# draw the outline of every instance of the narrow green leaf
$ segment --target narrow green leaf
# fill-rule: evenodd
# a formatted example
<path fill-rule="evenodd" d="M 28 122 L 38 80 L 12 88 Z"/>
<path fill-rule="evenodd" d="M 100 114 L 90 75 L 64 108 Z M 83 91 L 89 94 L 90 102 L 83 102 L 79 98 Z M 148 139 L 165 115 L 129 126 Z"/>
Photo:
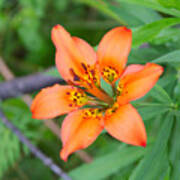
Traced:
<path fill-rule="evenodd" d="M 180 102 L 180 79 L 178 79 L 177 83 L 176 81 L 176 86 L 174 88 L 174 96 L 176 100 Z M 179 74 L 179 73 L 178 72 L 178 74 Z"/>
<path fill-rule="evenodd" d="M 174 180 L 178 180 L 179 176 L 180 168 L 180 139 L 179 141 L 180 137 L 180 116 L 178 116 L 177 118 L 176 116 L 174 127 L 171 138 L 170 145 L 170 159 L 172 166 L 172 179 Z"/>
<path fill-rule="evenodd" d="M 178 64 L 176 63 L 180 64 L 180 50 L 176 50 L 171 52 L 167 54 L 165 54 L 165 55 L 158 58 L 152 61 L 154 63 L 171 63 L 173 66 L 173 63 Z"/>
<path fill-rule="evenodd" d="M 117 150 L 109 154 L 99 158 L 95 159 L 92 163 L 83 165 L 80 167 L 70 172 L 70 176 L 71 176 L 73 180 L 97 180 L 102 179 L 123 168 L 127 166 L 128 166 L 136 161 L 140 158 L 142 157 L 145 152 L 146 151 L 142 148 L 138 147 L 126 147 Z"/>
<path fill-rule="evenodd" d="M 120 2 L 118 7 L 125 9 L 131 16 L 129 17 L 132 18 L 134 16 L 141 21 L 146 24 L 151 23 L 154 21 L 156 21 L 161 19 L 161 15 L 159 14 L 155 11 L 149 8 L 145 8 L 145 7 L 139 5 L 129 4 L 125 1 L 124 2 Z"/>
<path fill-rule="evenodd" d="M 164 180 L 170 180 L 171 174 L 170 176 L 171 171 L 171 167 L 169 166 L 167 170 L 163 179 Z"/>
<path fill-rule="evenodd" d="M 152 119 L 154 117 L 156 117 L 167 112 L 169 109 L 167 107 L 161 106 L 149 106 L 145 107 L 140 107 L 138 108 L 138 112 L 139 112 L 141 116 L 144 121 Z"/>
<path fill-rule="evenodd" d="M 143 6 L 127 4 L 126 2 L 116 3 L 115 5 L 107 1 L 95 0 L 75 0 L 82 3 L 84 3 L 95 8 L 104 14 L 114 19 L 120 23 L 124 25 L 128 25 L 132 27 L 133 25 L 133 27 L 149 23 L 160 19 L 161 17 L 158 13 L 151 9 L 142 7 Z"/>
<path fill-rule="evenodd" d="M 156 0 L 164 7 L 170 9 L 174 8 L 175 9 L 180 10 L 180 1 L 178 0 Z"/>
<path fill-rule="evenodd" d="M 169 104 L 173 103 L 172 99 L 171 99 L 166 91 L 160 86 L 156 84 L 150 92 L 150 95 L 157 100 L 163 103 Z"/>
<path fill-rule="evenodd" d="M 162 78 L 159 79 L 158 83 L 161 87 L 166 88 L 166 92 L 167 90 L 169 91 L 172 87 L 172 85 L 174 89 L 174 83 L 176 83 L 177 79 L 177 73 L 174 68 L 170 66 L 171 67 L 166 68 L 166 70 L 163 74 Z"/>
<path fill-rule="evenodd" d="M 93 7 L 97 9 L 103 13 L 118 21 L 118 22 L 122 24 L 126 24 L 126 22 L 123 22 L 125 21 L 121 19 L 116 13 L 111 10 L 106 2 L 98 0 L 75 0 L 82 3 L 84 3 Z"/>
<path fill-rule="evenodd" d="M 180 29 L 178 28 L 172 28 L 170 27 L 166 29 L 161 32 L 157 37 L 157 38 L 152 41 L 152 43 L 157 45 L 164 44 L 170 42 L 175 42 L 179 41 L 180 37 Z"/>
<path fill-rule="evenodd" d="M 103 90 L 107 92 L 110 96 L 113 96 L 113 91 L 111 85 L 109 84 L 105 81 L 104 80 L 102 77 L 100 83 Z"/>
<path fill-rule="evenodd" d="M 114 5 L 109 4 L 109 8 L 113 11 L 131 27 L 135 27 L 146 24 L 151 23 L 153 22 L 161 19 L 161 16 L 159 15 L 154 11 L 150 9 L 146 8 L 136 5 L 127 4 L 126 2 L 122 2 L 124 3 L 119 3 L 119 5 L 112 6 Z"/>
<path fill-rule="evenodd" d="M 133 47 L 138 47 L 138 46 L 143 44 L 143 43 L 152 41 L 162 30 L 169 27 L 180 23 L 180 18 L 164 18 L 164 19 L 148 24 L 141 27 L 135 30 L 133 36 Z"/>
<path fill-rule="evenodd" d="M 166 8 L 161 5 L 161 4 L 156 1 L 158 0 L 142 0 L 144 1 L 140 0 L 126 0 L 127 3 L 136 4 L 150 8 L 154 9 L 155 10 L 159 11 L 163 13 L 173 15 L 179 17 L 180 17 L 180 12 L 178 10 L 170 8 Z M 124 2 L 124 0 L 115 0 L 119 2 Z"/>
<path fill-rule="evenodd" d="M 167 170 L 167 166 L 163 166 L 165 165 L 163 159 L 164 161 L 165 153 L 166 149 L 169 138 L 171 131 L 173 123 L 173 116 L 170 114 L 168 114 L 165 119 L 156 141 L 151 151 L 148 152 L 145 157 L 140 163 L 137 167 L 133 172 L 130 178 L 130 180 L 153 180 L 158 179 L 159 176 L 162 172 L 162 168 L 164 171 L 165 167 Z"/>
<path fill-rule="evenodd" d="M 177 160 L 176 164 L 173 164 L 174 170 L 172 172 L 171 178 L 172 176 L 171 180 L 179 180 L 180 164 L 180 160 Z"/>

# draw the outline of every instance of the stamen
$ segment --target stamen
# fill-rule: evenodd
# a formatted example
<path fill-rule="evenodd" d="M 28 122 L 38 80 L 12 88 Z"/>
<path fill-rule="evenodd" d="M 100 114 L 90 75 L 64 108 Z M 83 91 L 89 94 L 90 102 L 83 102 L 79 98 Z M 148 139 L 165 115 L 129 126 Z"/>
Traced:
<path fill-rule="evenodd" d="M 73 80 L 76 81 L 80 81 L 80 77 L 76 74 L 72 68 L 71 67 L 70 72 L 73 77 Z"/>
<path fill-rule="evenodd" d="M 73 90 L 68 92 L 65 94 L 69 97 L 67 98 L 72 102 L 68 105 L 71 107 L 81 106 L 85 104 L 86 104 L 86 103 L 88 100 L 88 98 L 86 94 L 81 90 Z"/>
<path fill-rule="evenodd" d="M 118 78 L 118 71 L 114 68 L 110 66 L 107 66 L 103 68 L 102 73 L 103 78 L 107 81 L 111 83 L 116 79 Z"/>
<path fill-rule="evenodd" d="M 94 85 L 98 85 L 99 82 L 98 81 L 99 77 L 98 79 L 98 75 L 97 71 L 96 71 L 94 66 L 91 66 L 87 64 L 87 65 L 83 63 L 81 63 L 82 66 L 85 71 L 85 73 L 83 77 L 83 81 L 86 81 L 89 86 L 92 87 L 91 84 L 94 83 L 96 84 Z"/>
<path fill-rule="evenodd" d="M 119 83 L 118 87 L 117 85 L 117 91 L 116 89 L 117 93 L 116 91 L 117 96 L 120 96 L 123 90 L 123 84 Z"/>
<path fill-rule="evenodd" d="M 97 108 L 93 109 L 85 109 L 83 113 L 83 117 L 84 119 L 93 118 L 99 118 L 99 120 L 102 116 L 103 115 L 101 110 Z"/>
<path fill-rule="evenodd" d="M 116 112 L 116 110 L 117 110 L 119 106 L 118 103 L 115 103 L 112 107 L 107 109 L 106 112 L 106 116 L 109 116 Z"/>
<path fill-rule="evenodd" d="M 84 72 L 82 76 L 77 75 L 73 69 L 72 68 L 69 70 L 72 76 L 73 76 L 73 80 L 76 81 L 78 81 L 87 86 L 92 88 L 92 83 L 93 83 L 97 86 L 101 83 L 97 80 L 99 79 L 97 71 L 96 71 L 94 66 L 87 65 L 83 63 L 81 63 L 82 67 L 84 70 Z"/>
<path fill-rule="evenodd" d="M 81 63 L 81 64 L 85 71 L 87 71 L 87 66 L 83 63 Z"/>

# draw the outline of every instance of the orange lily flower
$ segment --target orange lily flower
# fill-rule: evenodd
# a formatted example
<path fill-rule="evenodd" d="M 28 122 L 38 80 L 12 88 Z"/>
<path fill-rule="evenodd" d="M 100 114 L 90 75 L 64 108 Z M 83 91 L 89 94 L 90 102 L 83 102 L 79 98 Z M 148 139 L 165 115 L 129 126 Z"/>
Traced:
<path fill-rule="evenodd" d="M 31 109 L 34 118 L 39 119 L 46 119 L 53 118 L 68 113 L 62 124 L 61 133 L 61 138 L 63 143 L 63 147 L 60 153 L 61 158 L 66 161 L 69 155 L 78 150 L 88 147 L 96 139 L 103 129 L 106 129 L 109 134 L 115 138 L 125 143 L 137 146 L 146 146 L 147 137 L 143 121 L 135 108 L 129 102 L 142 97 L 153 87 L 163 72 L 163 68 L 159 65 L 152 63 L 148 63 L 145 65 L 141 65 L 135 64 L 125 67 L 131 47 L 132 35 L 131 30 L 124 27 L 118 27 L 113 29 L 106 34 L 101 41 L 96 52 L 94 50 L 88 43 L 81 39 L 76 37 L 72 37 L 62 26 L 56 25 L 52 30 L 52 39 L 56 49 L 56 65 L 59 72 L 69 85 L 59 85 L 57 84 L 51 87 L 45 88 L 36 96 L 32 104 Z M 110 97 L 102 88 L 100 84 L 101 77 L 114 88 L 114 97 Z M 119 85 L 115 86 L 116 80 L 119 80 Z M 85 105 L 88 105 L 88 108 L 81 108 Z"/>

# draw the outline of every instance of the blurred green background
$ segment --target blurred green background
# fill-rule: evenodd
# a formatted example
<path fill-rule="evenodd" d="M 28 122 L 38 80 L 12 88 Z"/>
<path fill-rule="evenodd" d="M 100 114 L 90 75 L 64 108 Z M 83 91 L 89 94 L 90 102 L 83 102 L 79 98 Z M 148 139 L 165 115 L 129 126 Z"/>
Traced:
<path fill-rule="evenodd" d="M 1 54 L 8 64 L 14 71 L 18 75 L 22 75 L 38 71 L 39 69 L 48 67 L 54 64 L 54 49 L 50 37 L 52 27 L 57 24 L 60 24 L 67 28 L 68 31 L 75 35 L 85 39 L 93 45 L 96 45 L 105 31 L 110 28 L 119 24 L 115 21 L 110 18 L 106 17 L 94 9 L 86 5 L 79 3 L 78 1 L 66 0 L 53 1 L 49 0 L 46 1 L 42 0 L 1 0 L 0 9 L 0 38 L 0 46 L 1 44 L 0 51 Z M 14 64 L 16 68 L 14 70 Z"/>
<path fill-rule="evenodd" d="M 65 171 L 69 173 L 73 180 L 97 180 L 101 179 L 112 180 L 180 180 L 180 112 L 179 110 L 180 98 L 180 31 L 179 27 L 180 21 L 180 0 L 53 0 L 0 0 L 0 56 L 16 76 L 22 76 L 45 70 L 49 67 L 54 65 L 54 55 L 55 51 L 50 36 L 52 27 L 56 24 L 61 24 L 73 35 L 78 36 L 88 41 L 92 46 L 96 46 L 104 34 L 110 29 L 116 26 L 125 25 L 133 30 L 133 47 L 129 59 L 129 63 L 135 63 L 142 64 L 148 62 L 152 62 L 159 63 L 164 66 L 165 70 L 164 74 L 155 88 L 142 99 L 133 103 L 141 114 L 146 126 L 148 137 L 148 144 L 146 149 L 129 146 L 115 140 L 104 132 L 96 141 L 96 142 L 85 150 L 95 160 L 90 164 L 85 164 L 75 153 L 70 157 L 68 162 L 64 163 L 59 157 L 59 151 L 61 147 L 61 142 L 50 130 L 45 127 L 42 121 L 38 121 L 31 118 L 31 114 L 29 109 L 20 98 L 16 98 L 0 102 L 1 107 L 9 119 L 14 124 L 43 152 L 51 158 Z M 40 161 L 30 153 L 26 146 L 20 143 L 16 136 L 0 122 L 0 179 L 7 180 L 54 180 L 59 178 L 55 175 Z M 63 117 L 54 120 L 60 127 Z M 0 75 L 0 81 L 4 82 L 4 77 Z M 146 46 L 140 47 L 146 42 Z"/>

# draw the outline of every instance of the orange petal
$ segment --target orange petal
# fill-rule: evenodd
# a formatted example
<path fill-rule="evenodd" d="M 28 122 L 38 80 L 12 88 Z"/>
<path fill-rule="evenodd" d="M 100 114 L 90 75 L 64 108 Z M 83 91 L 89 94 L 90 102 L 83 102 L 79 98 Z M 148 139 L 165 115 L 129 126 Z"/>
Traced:
<path fill-rule="evenodd" d="M 56 65 L 58 70 L 61 75 L 66 81 L 70 80 L 73 81 L 74 79 L 73 75 L 72 77 L 71 69 L 73 69 L 74 72 L 78 74 L 81 74 L 82 68 L 80 64 L 80 63 L 84 61 L 83 58 L 77 48 L 75 44 L 75 43 L 70 35 L 62 26 L 58 25 L 56 25 L 52 30 L 52 40 L 54 44 L 56 47 Z"/>
<path fill-rule="evenodd" d="M 143 69 L 145 67 L 143 65 L 137 64 L 132 64 L 128 66 L 127 66 L 123 73 L 121 77 L 122 78 L 127 75 L 137 72 Z"/>
<path fill-rule="evenodd" d="M 125 104 L 129 102 L 130 101 L 132 101 L 142 97 L 143 96 L 155 85 L 158 80 L 160 76 L 163 72 L 163 67 L 159 65 L 152 63 L 147 63 L 142 70 L 133 73 L 127 74 L 121 79 L 119 83 L 119 87 L 121 87 L 122 91 L 120 94 L 120 96 L 118 98 L 118 103 L 121 104 Z"/>
<path fill-rule="evenodd" d="M 56 25 L 52 30 L 52 40 L 56 47 L 56 65 L 58 70 L 61 75 L 67 82 L 71 81 L 76 83 L 77 85 L 78 83 L 78 77 L 83 77 L 84 73 L 84 69 L 82 65 L 83 64 L 93 64 L 96 60 L 96 54 L 94 53 L 92 48 L 84 41 L 77 38 L 72 38 L 70 34 L 61 26 L 60 25 Z"/>
<path fill-rule="evenodd" d="M 106 115 L 105 118 L 105 128 L 108 132 L 111 135 L 117 139 L 124 142 L 128 144 L 139 146 L 146 146 L 146 139 L 147 141 L 146 133 L 145 129 L 144 124 L 139 114 L 134 107 L 130 104 L 125 104 L 127 105 L 119 106 L 116 110 L 115 112 L 110 115 Z"/>
<path fill-rule="evenodd" d="M 77 37 L 72 37 L 77 47 L 85 59 L 87 64 L 92 65 L 94 65 L 95 64 L 97 59 L 96 54 L 96 53 L 92 47 L 85 41 L 84 40 Z"/>
<path fill-rule="evenodd" d="M 70 112 L 73 110 L 75 110 L 80 107 L 86 104 L 86 96 L 82 90 L 79 89 L 72 86 L 68 86 L 54 85 L 54 86 L 46 88 L 40 91 L 33 101 L 32 106 L 31 104 L 31 109 L 33 117 L 33 118 L 40 119 L 48 119 L 53 118 L 60 115 Z M 75 103 L 73 100 L 73 96 L 76 92 L 80 94 L 78 95 L 82 95 L 85 96 L 82 100 L 81 98 L 77 101 Z M 80 104 L 79 101 L 81 99 L 82 102 Z"/>
<path fill-rule="evenodd" d="M 67 160 L 68 156 L 72 153 L 76 151 L 87 147 L 94 142 L 98 135 L 99 135 L 103 128 L 102 119 L 102 115 L 98 114 L 98 110 L 96 109 L 95 109 L 93 114 L 92 115 L 93 109 L 81 109 L 83 110 L 78 110 L 71 113 L 64 119 L 62 126 L 61 132 L 61 136 L 63 144 L 63 147 L 60 153 L 61 158 L 65 161 Z"/>
<path fill-rule="evenodd" d="M 115 28 L 110 31 L 104 36 L 99 45 L 97 53 L 98 57 L 98 61 L 100 66 L 100 71 L 102 75 L 103 73 L 107 67 L 111 67 L 109 68 L 115 70 L 116 74 L 116 77 L 112 80 L 114 81 L 119 78 L 119 77 L 122 73 L 127 61 L 128 57 L 131 47 L 132 38 L 132 34 L 131 30 L 126 28 L 127 27 L 119 27 Z M 103 76 L 106 81 L 107 79 L 103 74 Z"/>

